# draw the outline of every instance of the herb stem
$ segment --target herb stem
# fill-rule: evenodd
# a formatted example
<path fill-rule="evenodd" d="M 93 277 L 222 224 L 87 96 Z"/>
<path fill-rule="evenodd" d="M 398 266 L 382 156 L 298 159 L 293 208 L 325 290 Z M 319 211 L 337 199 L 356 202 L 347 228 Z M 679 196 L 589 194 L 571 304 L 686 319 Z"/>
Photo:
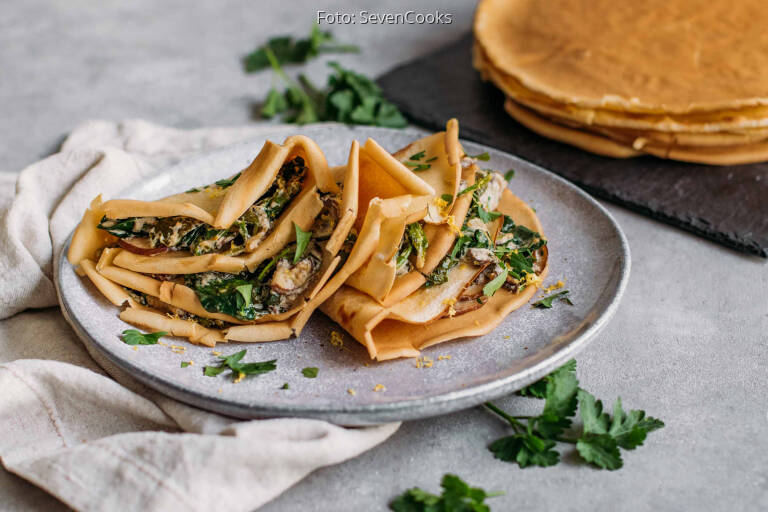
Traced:
<path fill-rule="evenodd" d="M 508 422 L 514 429 L 520 428 L 525 432 L 526 426 L 520 422 L 517 418 L 508 414 L 504 411 L 491 402 L 485 402 L 484 406 Z"/>

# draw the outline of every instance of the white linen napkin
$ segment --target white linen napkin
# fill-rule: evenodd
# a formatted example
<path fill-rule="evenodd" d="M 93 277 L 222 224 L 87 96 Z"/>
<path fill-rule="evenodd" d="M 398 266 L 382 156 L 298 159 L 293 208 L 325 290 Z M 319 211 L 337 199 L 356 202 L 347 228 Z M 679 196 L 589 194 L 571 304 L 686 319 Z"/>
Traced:
<path fill-rule="evenodd" d="M 189 155 L 268 133 L 275 125 L 187 130 L 170 129 L 139 120 L 120 122 L 90 121 L 77 128 L 64 142 L 60 152 L 30 166 L 17 175 L 0 173 L 0 320 L 0 369 L 0 458 L 4 467 L 78 510 L 152 511 L 157 510 L 252 510 L 270 500 L 315 469 L 347 460 L 381 443 L 397 430 L 399 423 L 351 430 L 317 420 L 289 419 L 239 421 L 181 404 L 146 388 L 93 352 L 100 368 L 87 356 L 56 308 L 35 313 L 23 310 L 57 305 L 53 269 L 56 256 L 92 198 L 101 193 L 106 198 L 116 197 L 122 190 L 146 176 Z"/>

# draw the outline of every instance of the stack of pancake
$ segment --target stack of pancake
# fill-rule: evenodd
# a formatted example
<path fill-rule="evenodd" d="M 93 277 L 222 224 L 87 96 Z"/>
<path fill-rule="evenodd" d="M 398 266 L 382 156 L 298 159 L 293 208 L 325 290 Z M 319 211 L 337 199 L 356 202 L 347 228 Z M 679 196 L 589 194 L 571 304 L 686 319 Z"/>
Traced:
<path fill-rule="evenodd" d="M 485 79 L 493 83 L 506 94 L 505 108 L 513 118 L 539 134 L 601 155 L 624 158 L 648 154 L 671 159 L 717 165 L 745 164 L 768 160 L 768 29 L 768 10 L 760 0 L 644 0 L 481 0 L 474 21 L 474 64 Z"/>

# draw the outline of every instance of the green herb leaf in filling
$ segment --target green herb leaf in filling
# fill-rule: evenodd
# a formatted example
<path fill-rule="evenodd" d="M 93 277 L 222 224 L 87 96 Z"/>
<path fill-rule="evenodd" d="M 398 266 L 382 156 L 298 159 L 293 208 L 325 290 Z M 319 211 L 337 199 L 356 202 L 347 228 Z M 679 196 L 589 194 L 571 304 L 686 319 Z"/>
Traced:
<path fill-rule="evenodd" d="M 293 262 L 295 264 L 299 262 L 303 256 L 312 235 L 312 233 L 308 231 L 304 231 L 299 225 L 294 222 L 296 241 L 296 247 Z"/>

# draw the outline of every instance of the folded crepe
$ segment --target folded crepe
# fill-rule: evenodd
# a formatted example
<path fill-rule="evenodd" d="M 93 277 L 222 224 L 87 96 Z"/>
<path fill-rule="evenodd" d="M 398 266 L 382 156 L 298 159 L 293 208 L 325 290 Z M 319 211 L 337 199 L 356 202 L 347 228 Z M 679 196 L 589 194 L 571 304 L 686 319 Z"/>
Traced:
<path fill-rule="evenodd" d="M 242 341 L 271 341 L 297 334 L 319 302 L 315 300 L 350 252 L 355 239 L 349 237 L 357 215 L 359 174 L 357 143 L 353 144 L 347 165 L 334 175 L 318 145 L 305 136 L 292 136 L 280 146 L 268 141 L 251 164 L 233 177 L 155 201 L 95 199 L 75 231 L 67 257 L 115 305 L 127 305 L 120 315 L 123 320 L 147 328 L 162 330 L 207 345 L 231 339 Z"/>
<path fill-rule="evenodd" d="M 234 177 L 156 201 L 113 200 L 103 203 L 96 197 L 74 233 L 67 258 L 115 305 L 126 306 L 119 315 L 124 321 L 148 329 L 160 330 L 206 345 L 229 341 L 259 342 L 283 339 L 299 334 L 314 310 L 372 257 L 392 223 L 414 222 L 426 217 L 434 190 L 370 138 L 363 147 L 353 141 L 346 166 L 330 169 L 319 147 L 307 137 L 289 137 L 282 146 L 267 142 L 252 164 Z M 391 187 L 389 196 L 371 195 L 370 179 L 382 182 L 372 188 Z M 366 178 L 362 184 L 359 171 L 364 170 Z"/>
<path fill-rule="evenodd" d="M 379 263 L 374 267 L 370 262 L 358 272 L 370 270 L 364 280 L 354 275 L 321 305 L 321 310 L 338 323 L 368 349 L 371 359 L 384 360 L 400 357 L 417 357 L 421 349 L 440 342 L 465 336 L 485 334 L 497 326 L 505 316 L 531 298 L 547 273 L 547 250 L 538 219 L 532 209 L 509 191 L 502 176 L 492 171 L 479 169 L 474 158 L 465 156 L 460 161 L 460 189 L 451 201 L 452 207 L 444 225 L 425 224 L 426 218 L 419 224 L 431 233 L 429 248 L 435 250 L 420 267 L 417 263 L 418 255 L 413 247 L 406 257 L 410 263 L 408 272 L 399 274 L 390 288 L 380 285 L 390 281 L 389 267 Z M 387 241 L 390 253 L 394 235 L 388 234 L 381 241 Z M 399 248 L 409 240 L 410 234 L 406 227 Z M 377 251 L 374 256 L 384 261 L 389 252 Z M 444 136 L 459 137 L 451 131 L 452 121 Z M 404 232 L 399 224 L 392 233 Z M 395 266 L 400 258 L 395 253 Z"/>
<path fill-rule="evenodd" d="M 463 153 L 458 138 L 458 122 L 452 118 L 447 124 L 446 130 L 420 139 L 389 156 L 403 165 L 392 167 L 392 182 L 402 184 L 419 180 L 425 184 L 418 190 L 428 194 L 426 215 L 419 219 L 407 218 L 390 219 L 383 227 L 382 236 L 374 256 L 347 280 L 346 285 L 359 290 L 384 305 L 392 305 L 407 296 L 424 284 L 426 275 L 435 268 L 450 249 L 470 206 L 471 197 L 457 195 L 461 186 L 472 185 L 475 171 L 461 165 Z M 367 197 L 394 197 L 403 193 L 405 185 L 395 186 L 371 173 L 361 162 L 361 171 L 366 177 L 361 187 Z M 370 154 L 380 155 L 381 149 L 374 147 Z M 358 218 L 362 218 L 366 212 L 360 210 Z"/>

